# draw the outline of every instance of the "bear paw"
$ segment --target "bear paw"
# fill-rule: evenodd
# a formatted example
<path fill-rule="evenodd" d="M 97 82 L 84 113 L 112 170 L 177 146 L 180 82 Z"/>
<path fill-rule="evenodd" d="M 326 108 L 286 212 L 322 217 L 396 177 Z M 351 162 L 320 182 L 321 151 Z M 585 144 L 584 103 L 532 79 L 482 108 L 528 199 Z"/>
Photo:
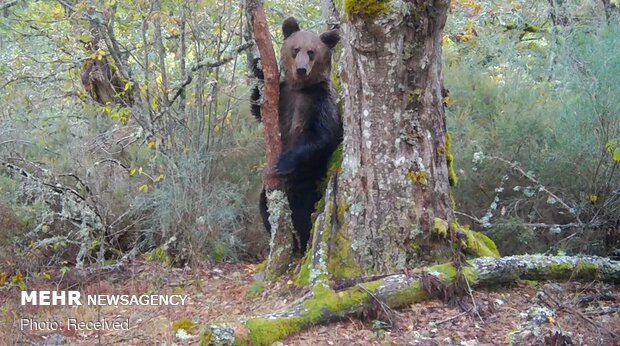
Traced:
<path fill-rule="evenodd" d="M 282 175 L 289 175 L 295 172 L 298 165 L 297 158 L 292 152 L 285 153 L 279 158 L 276 169 L 277 174 Z"/>

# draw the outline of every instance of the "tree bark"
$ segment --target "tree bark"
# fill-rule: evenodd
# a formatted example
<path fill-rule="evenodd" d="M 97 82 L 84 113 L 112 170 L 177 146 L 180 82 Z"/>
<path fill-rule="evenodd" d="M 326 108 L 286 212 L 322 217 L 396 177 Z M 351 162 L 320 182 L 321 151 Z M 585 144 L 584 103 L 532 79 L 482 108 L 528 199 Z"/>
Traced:
<path fill-rule="evenodd" d="M 271 231 L 270 252 L 267 262 L 266 273 L 269 278 L 275 278 L 287 270 L 292 261 L 292 247 L 293 243 L 291 213 L 287 197 L 281 189 L 281 181 L 274 170 L 282 149 L 279 126 L 279 75 L 276 57 L 273 47 L 262 0 L 247 0 L 247 7 L 248 16 L 260 56 L 264 78 L 264 91 L 262 113 L 262 119 L 265 131 L 266 153 L 266 163 L 264 179 Z"/>
<path fill-rule="evenodd" d="M 409 275 L 401 274 L 387 276 L 378 280 L 362 283 L 338 292 L 327 289 L 315 290 L 313 296 L 298 303 L 289 309 L 267 315 L 252 317 L 237 323 L 226 323 L 207 325 L 201 338 L 201 345 L 233 345 L 238 344 L 267 345 L 314 325 L 358 315 L 377 302 L 394 309 L 434 298 L 425 288 L 425 282 L 431 280 L 444 286 L 451 286 L 457 278 L 457 269 L 450 263 L 424 268 Z M 480 258 L 472 260 L 464 270 L 465 275 L 471 287 L 480 287 L 512 282 L 516 280 L 545 280 L 550 279 L 601 280 L 616 283 L 620 283 L 620 262 L 601 257 L 589 256 L 578 257 L 560 256 L 525 255 L 500 258 Z"/>
<path fill-rule="evenodd" d="M 449 137 L 446 132 L 441 69 L 442 35 L 449 6 L 449 0 L 428 0 L 424 1 L 394 1 L 369 8 L 355 2 L 348 3 L 344 9 L 346 19 L 342 24 L 344 52 L 340 65 L 344 104 L 343 120 L 344 126 L 343 159 L 332 209 L 325 209 L 323 218 L 335 221 L 327 232 L 321 232 L 321 226 L 315 225 L 315 237 L 324 237 L 328 232 L 326 263 L 312 261 L 309 273 L 324 267 L 332 278 L 381 273 L 389 273 L 437 260 L 445 260 L 454 254 L 447 240 L 453 240 L 457 230 L 451 206 L 450 183 L 455 177 L 449 168 L 451 158 Z M 313 244 L 321 242 L 315 238 Z"/>

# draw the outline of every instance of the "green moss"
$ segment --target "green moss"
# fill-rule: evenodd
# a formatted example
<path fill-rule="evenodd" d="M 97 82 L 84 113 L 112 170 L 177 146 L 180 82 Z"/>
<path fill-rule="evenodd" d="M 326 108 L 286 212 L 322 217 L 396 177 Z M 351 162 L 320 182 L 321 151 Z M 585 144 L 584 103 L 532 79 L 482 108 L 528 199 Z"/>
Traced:
<path fill-rule="evenodd" d="M 587 278 L 595 278 L 598 271 L 598 266 L 592 263 L 586 262 L 580 261 L 582 262 L 579 262 L 576 268 L 577 275 L 580 277 Z"/>
<path fill-rule="evenodd" d="M 338 146 L 332 154 L 329 159 L 328 164 L 327 177 L 332 177 L 330 176 L 339 171 L 340 171 L 341 165 L 343 158 L 343 148 L 342 144 L 339 144 Z"/>
<path fill-rule="evenodd" d="M 431 273 L 440 274 L 442 280 L 448 281 L 451 282 L 455 279 L 457 274 L 457 270 L 456 269 L 452 263 L 446 263 L 437 265 L 428 268 L 427 271 Z"/>
<path fill-rule="evenodd" d="M 446 132 L 446 137 L 445 148 L 441 148 L 445 153 L 448 167 L 449 177 L 449 181 L 450 185 L 454 187 L 457 186 L 458 181 L 458 177 L 455 170 L 454 165 L 454 156 L 451 150 L 452 146 L 452 141 L 450 133 Z"/>
<path fill-rule="evenodd" d="M 457 221 L 453 220 L 451 224 L 451 229 L 455 231 L 459 231 L 465 234 L 465 239 L 461 243 L 463 250 L 469 254 L 478 257 L 492 257 L 497 258 L 501 256 L 494 242 L 487 236 L 483 233 L 471 230 L 466 226 L 461 227 Z"/>
<path fill-rule="evenodd" d="M 560 264 L 554 264 L 549 266 L 548 274 L 548 278 L 551 279 L 562 279 L 568 277 L 572 274 L 573 270 L 573 266 L 569 263 L 564 263 Z"/>
<path fill-rule="evenodd" d="M 172 326 L 172 330 L 176 333 L 179 329 L 182 329 L 189 333 L 191 333 L 198 327 L 195 323 L 188 319 L 183 319 L 173 322 Z"/>
<path fill-rule="evenodd" d="M 447 285 L 452 284 L 455 280 L 458 273 L 456 267 L 451 263 L 445 263 L 429 267 L 427 270 L 429 273 L 438 274 L 439 278 L 443 283 Z M 474 268 L 469 267 L 463 267 L 462 270 L 463 274 L 468 282 L 476 282 L 478 275 Z"/>
<path fill-rule="evenodd" d="M 349 18 L 362 15 L 368 16 L 372 16 L 381 14 L 387 11 L 389 7 L 389 1 L 385 0 L 344 0 L 344 6 L 345 12 Z"/>
<path fill-rule="evenodd" d="M 579 262 L 575 267 L 570 263 L 557 264 L 549 266 L 548 279 L 565 279 L 569 277 L 584 279 L 595 279 L 597 275 L 598 267 L 591 263 Z"/>
<path fill-rule="evenodd" d="M 264 282 L 262 281 L 255 281 L 250 287 L 248 292 L 248 296 L 253 297 L 259 296 L 260 295 L 264 292 L 265 286 Z"/>
<path fill-rule="evenodd" d="M 477 257 L 493 257 L 497 258 L 501 256 L 495 244 L 489 237 L 484 234 L 480 232 L 473 231 L 466 228 L 462 228 L 462 231 L 466 234 L 467 238 L 465 244 L 465 250 L 469 253 L 474 255 Z"/>
<path fill-rule="evenodd" d="M 267 266 L 267 260 L 264 260 L 264 261 L 258 264 L 254 269 L 255 272 L 257 273 L 261 272 L 265 270 Z"/>
<path fill-rule="evenodd" d="M 425 186 L 429 183 L 428 182 L 429 173 L 424 171 L 409 171 L 407 175 L 407 177 L 412 183 L 422 185 L 420 186 Z"/>
<path fill-rule="evenodd" d="M 522 283 L 526 285 L 531 287 L 535 287 L 538 286 L 538 281 L 532 280 L 521 280 Z"/>
<path fill-rule="evenodd" d="M 368 299 L 368 293 L 374 293 L 383 283 L 382 279 L 375 281 L 362 284 L 360 288 L 354 288 L 340 292 L 336 292 L 327 287 L 319 285 L 313 289 L 314 297 L 304 302 L 304 306 L 308 309 L 308 313 L 307 317 L 312 324 L 325 317 L 342 317 L 349 313 L 351 309 L 358 306 L 363 302 Z"/>
<path fill-rule="evenodd" d="M 351 250 L 351 241 L 344 235 L 345 231 L 344 227 L 347 227 L 345 221 L 345 217 L 349 207 L 347 203 L 343 201 L 339 201 L 337 211 L 338 209 L 337 223 L 340 227 L 333 240 L 328 261 L 328 271 L 334 278 L 353 278 L 361 275 L 361 269 L 353 257 Z"/>
<path fill-rule="evenodd" d="M 448 223 L 447 221 L 440 218 L 434 218 L 433 221 L 432 226 L 432 230 L 436 233 L 444 238 L 444 239 L 448 237 Z"/>
<path fill-rule="evenodd" d="M 336 68 L 333 68 L 332 78 L 332 82 L 336 91 L 337 94 L 340 94 L 342 91 L 342 86 L 340 78 L 336 70 Z"/>
<path fill-rule="evenodd" d="M 423 92 L 423 90 L 419 88 L 415 88 L 415 89 L 409 92 L 408 95 L 408 101 L 410 104 L 415 102 L 419 102 L 421 96 Z"/>
<path fill-rule="evenodd" d="M 334 245 L 330 253 L 328 264 L 328 270 L 331 275 L 336 278 L 352 278 L 361 275 L 361 269 L 355 262 L 350 251 L 351 247 L 351 243 L 340 231 L 335 236 Z"/>
<path fill-rule="evenodd" d="M 167 265 L 171 265 L 173 261 L 172 262 L 172 257 L 168 255 L 165 249 L 161 246 L 155 249 L 154 249 L 146 254 L 145 257 L 148 261 L 157 261 L 163 263 Z"/>
<path fill-rule="evenodd" d="M 306 252 L 304 260 L 301 266 L 295 282 L 297 285 L 304 286 L 309 284 L 310 274 L 310 267 L 311 263 L 312 253 L 311 248 L 310 250 Z"/>
<path fill-rule="evenodd" d="M 421 282 L 417 282 L 409 286 L 391 294 L 386 300 L 386 304 L 392 308 L 396 308 L 406 306 L 420 302 L 429 299 L 429 295 L 422 287 Z"/>
<path fill-rule="evenodd" d="M 308 312 L 304 316 L 287 318 L 285 317 L 269 319 L 270 318 L 259 318 L 248 320 L 245 324 L 250 333 L 246 338 L 238 337 L 237 344 L 267 345 L 279 340 L 289 335 L 299 332 L 303 327 L 315 324 L 326 317 L 342 317 L 349 313 L 351 309 L 358 307 L 361 303 L 368 299 L 369 292 L 374 293 L 383 283 L 382 279 L 377 281 L 362 284 L 360 288 L 355 288 L 340 292 L 335 292 L 328 288 L 321 285 L 314 288 L 313 297 L 307 300 L 303 303 Z"/>
<path fill-rule="evenodd" d="M 205 329 L 201 332 L 199 344 L 201 346 L 206 346 L 210 345 L 213 338 L 213 337 L 212 333 Z"/>
<path fill-rule="evenodd" d="M 334 174 L 340 172 L 341 165 L 343 158 L 343 148 L 341 143 L 335 150 L 330 157 L 328 163 L 328 167 L 327 172 L 324 178 L 319 185 L 318 188 L 322 195 L 324 194 L 330 179 Z M 325 206 L 325 201 L 323 197 L 316 203 L 315 208 L 316 212 L 313 218 L 313 222 L 318 214 L 322 212 Z"/>
<path fill-rule="evenodd" d="M 303 323 L 302 318 L 275 318 L 271 319 L 263 318 L 255 318 L 247 321 L 246 326 L 250 332 L 249 339 L 241 338 L 236 339 L 236 343 L 242 345 L 246 344 L 259 345 L 269 345 L 289 335 L 296 333 L 301 330 Z"/>

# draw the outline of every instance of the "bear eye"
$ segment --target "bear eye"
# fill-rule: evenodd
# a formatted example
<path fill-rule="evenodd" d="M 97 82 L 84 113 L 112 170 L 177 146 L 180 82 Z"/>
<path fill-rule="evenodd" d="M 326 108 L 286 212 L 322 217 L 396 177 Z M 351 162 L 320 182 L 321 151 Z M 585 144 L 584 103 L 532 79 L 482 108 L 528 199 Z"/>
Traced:
<path fill-rule="evenodd" d="M 310 60 L 312 61 L 314 58 L 314 51 L 310 50 L 307 52 L 309 59 Z"/>
<path fill-rule="evenodd" d="M 299 48 L 294 48 L 292 51 L 292 55 L 294 59 L 299 52 L 300 50 Z"/>

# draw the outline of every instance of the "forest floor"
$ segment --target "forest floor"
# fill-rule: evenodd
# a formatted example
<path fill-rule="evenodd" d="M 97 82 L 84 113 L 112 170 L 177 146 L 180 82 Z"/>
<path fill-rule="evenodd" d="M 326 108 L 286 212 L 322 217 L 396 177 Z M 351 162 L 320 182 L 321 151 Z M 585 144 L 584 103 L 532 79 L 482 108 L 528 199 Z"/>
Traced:
<path fill-rule="evenodd" d="M 174 269 L 153 261 L 137 260 L 122 272 L 88 279 L 86 284 L 72 282 L 70 272 L 60 282 L 49 277 L 30 280 L 28 290 L 78 290 L 83 294 L 124 294 L 189 295 L 189 300 L 186 306 L 20 306 L 20 288 L 6 286 L 0 288 L 0 345 L 198 345 L 199 327 L 192 328 L 193 322 L 199 325 L 220 318 L 234 318 L 276 311 L 285 307 L 304 294 L 290 282 L 283 282 L 277 287 L 268 286 L 261 292 L 260 286 L 254 284 L 254 264 L 219 264 L 193 268 Z M 440 300 L 424 302 L 399 311 L 384 311 L 364 321 L 349 319 L 323 326 L 317 326 L 276 343 L 282 345 L 506 345 L 510 332 L 519 331 L 524 345 L 570 345 L 569 340 L 576 345 L 620 345 L 620 339 L 613 337 L 611 333 L 620 333 L 620 286 L 596 282 L 585 283 L 567 282 L 519 282 L 512 285 L 473 291 L 474 305 L 470 296 L 465 298 L 460 306 L 451 307 Z M 83 331 L 67 330 L 63 320 L 74 318 L 81 321 L 108 320 L 128 320 L 129 330 L 109 331 Z M 59 330 L 21 330 L 22 318 L 40 322 L 54 320 L 59 321 Z M 555 312 L 554 318 L 545 318 L 539 328 L 532 329 L 528 321 L 528 313 L 541 312 L 550 304 Z M 545 342 L 544 337 L 556 332 L 558 336 Z M 174 331 L 180 326 L 189 333 Z M 536 335 L 526 335 L 534 329 Z"/>

